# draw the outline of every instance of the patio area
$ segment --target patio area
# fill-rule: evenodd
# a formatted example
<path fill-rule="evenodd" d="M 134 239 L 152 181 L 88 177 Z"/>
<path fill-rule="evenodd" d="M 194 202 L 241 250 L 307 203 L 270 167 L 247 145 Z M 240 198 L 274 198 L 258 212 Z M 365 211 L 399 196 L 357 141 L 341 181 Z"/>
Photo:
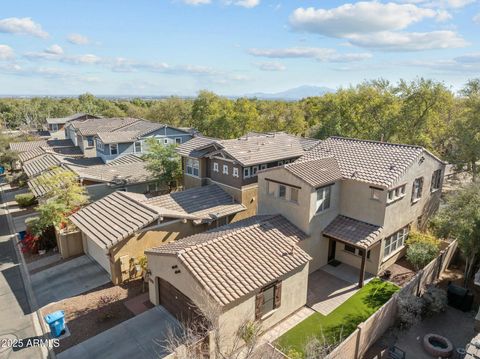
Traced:
<path fill-rule="evenodd" d="M 359 269 L 343 263 L 336 266 L 327 265 L 309 275 L 309 279 L 307 297 L 307 306 L 323 315 L 328 315 L 352 296 L 359 290 L 358 281 Z M 367 283 L 375 277 L 369 273 L 365 273 L 365 283 Z"/>

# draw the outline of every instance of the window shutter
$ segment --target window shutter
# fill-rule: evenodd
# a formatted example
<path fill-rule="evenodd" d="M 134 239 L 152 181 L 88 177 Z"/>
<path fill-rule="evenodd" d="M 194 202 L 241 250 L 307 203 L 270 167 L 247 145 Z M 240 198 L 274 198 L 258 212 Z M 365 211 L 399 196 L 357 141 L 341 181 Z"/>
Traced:
<path fill-rule="evenodd" d="M 275 294 L 274 292 L 275 297 L 274 308 L 276 308 L 280 307 L 281 303 L 282 286 L 282 282 L 280 282 L 275 285 Z"/>
<path fill-rule="evenodd" d="M 263 292 L 261 292 L 256 295 L 255 308 L 255 319 L 257 320 L 261 318 L 262 314 L 262 310 L 264 302 L 264 297 Z"/>

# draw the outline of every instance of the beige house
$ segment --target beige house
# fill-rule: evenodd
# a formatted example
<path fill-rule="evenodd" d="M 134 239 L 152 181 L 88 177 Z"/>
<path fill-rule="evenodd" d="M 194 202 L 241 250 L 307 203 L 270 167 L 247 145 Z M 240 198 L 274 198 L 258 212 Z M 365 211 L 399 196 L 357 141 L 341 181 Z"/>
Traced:
<path fill-rule="evenodd" d="M 207 308 L 217 307 L 216 321 L 222 352 L 230 352 L 238 330 L 246 322 L 258 322 L 266 330 L 305 305 L 307 293 L 308 271 L 310 256 L 296 245 L 306 238 L 305 234 L 282 216 L 275 216 L 255 216 L 200 234 L 195 235 L 146 251 L 151 274 L 149 284 L 150 299 L 152 303 L 163 306 L 180 320 L 197 317 L 198 310 L 205 314 Z"/>
<path fill-rule="evenodd" d="M 228 223 L 235 214 L 244 210 L 243 206 L 237 203 L 218 186 L 213 185 L 198 189 L 173 193 L 149 198 L 142 194 L 117 191 L 88 205 L 69 217 L 73 224 L 81 231 L 83 251 L 101 265 L 110 274 L 114 284 L 120 284 L 125 280 L 139 275 L 137 265 L 145 250 Z"/>
<path fill-rule="evenodd" d="M 240 214 L 235 220 L 244 218 L 257 214 L 258 197 L 257 193 L 258 183 L 257 172 L 263 169 L 271 168 L 292 162 L 301 156 L 319 141 L 300 137 L 281 132 L 272 133 L 248 133 L 244 136 L 237 139 L 222 140 L 198 136 L 179 146 L 177 151 L 182 156 L 185 188 L 192 188 L 210 184 L 217 184 L 230 194 L 240 203 L 246 206 L 246 211 Z"/>
<path fill-rule="evenodd" d="M 411 227 L 422 226 L 430 215 L 438 208 L 445 165 L 446 164 L 423 147 L 332 137 L 317 145 L 294 163 L 258 172 L 259 189 L 258 214 L 281 214 L 307 234 L 307 238 L 298 244 L 313 258 L 309 268 L 312 272 L 328 264 L 346 263 L 359 269 L 359 286 L 363 285 L 365 272 L 378 275 L 405 253 L 405 240 Z"/>

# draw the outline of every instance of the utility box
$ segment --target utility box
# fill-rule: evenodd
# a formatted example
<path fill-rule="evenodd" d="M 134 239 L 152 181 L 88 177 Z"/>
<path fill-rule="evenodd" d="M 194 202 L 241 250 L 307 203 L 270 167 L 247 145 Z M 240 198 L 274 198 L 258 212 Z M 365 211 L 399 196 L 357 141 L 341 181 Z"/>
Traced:
<path fill-rule="evenodd" d="M 49 325 L 52 337 L 57 338 L 64 334 L 65 330 L 65 326 L 64 311 L 60 310 L 46 315 L 44 318 L 45 322 Z"/>

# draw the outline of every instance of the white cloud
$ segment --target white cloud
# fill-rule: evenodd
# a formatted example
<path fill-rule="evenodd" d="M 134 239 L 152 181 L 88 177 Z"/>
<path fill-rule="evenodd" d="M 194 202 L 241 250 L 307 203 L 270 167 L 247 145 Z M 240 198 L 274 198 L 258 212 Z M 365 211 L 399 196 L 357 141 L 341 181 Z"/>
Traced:
<path fill-rule="evenodd" d="M 13 49 L 10 46 L 6 45 L 1 45 L 0 43 L 0 60 L 9 60 L 14 58 L 15 57 Z"/>
<path fill-rule="evenodd" d="M 258 63 L 255 63 L 254 65 L 263 71 L 284 71 L 286 70 L 286 66 L 278 62 L 262 62 Z"/>
<path fill-rule="evenodd" d="M 46 38 L 49 36 L 48 33 L 43 30 L 40 24 L 36 23 L 30 18 L 22 18 L 13 17 L 0 20 L 0 32 L 7 33 L 27 35 L 35 36 L 41 38 Z"/>
<path fill-rule="evenodd" d="M 440 22 L 448 21 L 448 20 L 452 19 L 452 16 L 448 11 L 444 10 L 439 10 L 437 13 L 436 20 Z"/>
<path fill-rule="evenodd" d="M 389 51 L 415 51 L 435 49 L 457 48 L 464 47 L 468 45 L 466 41 L 453 31 L 414 32 L 392 32 L 386 31 L 369 34 L 350 35 L 349 40 L 353 45 L 380 50 Z"/>
<path fill-rule="evenodd" d="M 475 15 L 472 20 L 477 24 L 480 24 L 480 13 L 479 13 Z"/>
<path fill-rule="evenodd" d="M 56 55 L 60 55 L 64 53 L 64 52 L 62 47 L 56 44 L 53 45 L 46 49 L 45 50 L 46 53 Z"/>
<path fill-rule="evenodd" d="M 83 35 L 76 33 L 68 35 L 67 40 L 71 43 L 77 45 L 88 45 L 90 42 L 89 38 Z"/>
<path fill-rule="evenodd" d="M 399 2 L 405 3 L 416 4 L 421 4 L 423 7 L 435 9 L 459 9 L 476 2 L 478 0 L 400 0 Z"/>
<path fill-rule="evenodd" d="M 233 4 L 239 6 L 247 8 L 252 8 L 257 6 L 260 4 L 260 0 L 237 0 L 239 1 L 234 1 Z"/>
<path fill-rule="evenodd" d="M 293 47 L 295 48 L 264 49 L 252 48 L 248 50 L 248 53 L 254 56 L 272 58 L 313 58 L 322 62 L 346 62 L 361 61 L 372 57 L 372 55 L 368 53 L 338 53 L 335 49 L 325 48 L 299 47 Z"/>
<path fill-rule="evenodd" d="M 211 0 L 183 0 L 184 3 L 188 5 L 199 5 L 210 4 L 211 2 Z"/>
<path fill-rule="evenodd" d="M 437 12 L 431 9 L 422 8 L 412 4 L 381 3 L 374 1 L 367 2 L 363 1 L 354 4 L 348 3 L 332 9 L 297 8 L 290 17 L 290 23 L 293 28 L 300 31 L 312 32 L 334 37 L 342 37 L 349 34 L 368 33 L 382 31 L 400 30 L 405 28 L 426 18 L 436 18 Z"/>

